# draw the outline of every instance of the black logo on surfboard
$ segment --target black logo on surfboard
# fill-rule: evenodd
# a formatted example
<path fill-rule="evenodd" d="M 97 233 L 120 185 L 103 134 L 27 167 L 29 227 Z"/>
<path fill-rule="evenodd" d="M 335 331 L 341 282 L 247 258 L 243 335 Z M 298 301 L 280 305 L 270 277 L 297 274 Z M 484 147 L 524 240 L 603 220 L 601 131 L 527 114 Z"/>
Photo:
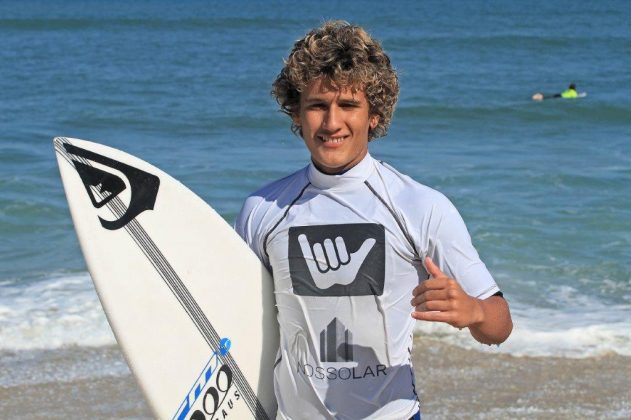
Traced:
<path fill-rule="evenodd" d="M 118 161 L 68 143 L 64 143 L 64 147 L 69 153 L 114 169 L 121 172 L 128 180 L 131 196 L 129 205 L 122 215 L 115 220 L 105 220 L 99 216 L 100 223 L 105 229 L 116 230 L 123 227 L 145 210 L 153 210 L 160 182 L 158 177 Z M 79 174 L 90 199 L 95 208 L 101 208 L 116 197 L 127 188 L 126 183 L 119 176 L 86 163 L 73 159 L 74 166 Z"/>

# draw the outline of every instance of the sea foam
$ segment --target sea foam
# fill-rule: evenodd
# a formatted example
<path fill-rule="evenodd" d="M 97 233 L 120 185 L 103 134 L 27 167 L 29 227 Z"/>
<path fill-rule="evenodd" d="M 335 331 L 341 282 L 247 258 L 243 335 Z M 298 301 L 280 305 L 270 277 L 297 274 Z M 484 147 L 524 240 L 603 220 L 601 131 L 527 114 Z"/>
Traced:
<path fill-rule="evenodd" d="M 565 357 L 575 358 L 604 355 L 613 353 L 631 357 L 631 307 L 627 305 L 607 305 L 597 302 L 592 302 L 588 305 L 577 304 L 565 307 L 563 310 L 528 306 L 511 301 L 511 312 L 514 328 L 508 340 L 499 346 L 485 346 L 475 341 L 466 329 L 460 330 L 442 323 L 417 322 L 415 330 L 421 336 L 428 335 L 457 346 L 485 351 L 507 353 L 519 356 Z"/>
<path fill-rule="evenodd" d="M 559 296 L 567 296 L 567 301 L 561 302 L 560 309 L 535 307 L 510 301 L 514 329 L 508 340 L 500 346 L 485 346 L 476 342 L 465 329 L 461 331 L 446 324 L 417 321 L 415 331 L 418 336 L 429 335 L 433 338 L 461 347 L 526 356 L 586 357 L 614 353 L 631 357 L 631 305 L 609 305 L 583 297 L 566 288 L 559 291 Z M 94 347 L 112 345 L 116 343 L 88 273 L 67 275 L 56 274 L 41 280 L 19 285 L 1 284 L 2 292 L 0 303 L 0 351 L 39 350 L 73 346 Z"/>
<path fill-rule="evenodd" d="M 115 340 L 107 321 L 90 277 L 87 273 L 67 275 L 53 275 L 44 279 L 26 284 L 2 285 L 2 294 L 0 298 L 0 350 L 52 349 L 67 346 L 101 346 L 115 344 Z"/>

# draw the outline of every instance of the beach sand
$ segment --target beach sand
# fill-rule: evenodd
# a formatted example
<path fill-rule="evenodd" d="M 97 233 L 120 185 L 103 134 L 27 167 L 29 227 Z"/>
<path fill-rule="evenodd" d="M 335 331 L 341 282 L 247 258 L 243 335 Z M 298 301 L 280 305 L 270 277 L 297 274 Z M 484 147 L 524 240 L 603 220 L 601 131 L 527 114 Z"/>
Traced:
<path fill-rule="evenodd" d="M 525 419 L 629 418 L 631 414 L 631 358 L 612 354 L 603 356 L 578 359 L 547 357 L 515 357 L 510 355 L 467 350 L 445 344 L 427 337 L 416 337 L 413 358 L 416 370 L 417 386 L 423 405 L 422 412 L 425 419 L 479 418 L 490 419 L 518 418 Z M 118 347 L 82 348 L 24 353 L 7 353 L 0 355 L 0 370 L 4 386 L 0 386 L 0 419 L 27 418 L 150 418 L 151 414 L 133 378 L 126 369 Z M 107 367 L 112 373 L 95 377 L 84 366 Z M 69 380 L 63 378 L 70 372 L 76 378 Z"/>
<path fill-rule="evenodd" d="M 423 417 L 440 419 L 461 418 L 510 419 L 574 419 L 631 418 L 631 358 L 613 354 L 603 356 L 578 359 L 551 357 L 517 357 L 505 354 L 483 352 L 450 346 L 428 338 L 416 337 L 413 359 L 416 370 L 417 388 L 420 393 Z"/>

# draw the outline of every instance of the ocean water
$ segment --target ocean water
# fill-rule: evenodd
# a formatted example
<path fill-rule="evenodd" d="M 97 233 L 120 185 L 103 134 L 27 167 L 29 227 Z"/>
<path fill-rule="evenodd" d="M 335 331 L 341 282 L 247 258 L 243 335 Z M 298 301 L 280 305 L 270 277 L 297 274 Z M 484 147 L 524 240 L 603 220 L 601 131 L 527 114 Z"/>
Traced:
<path fill-rule="evenodd" d="M 388 137 L 373 142 L 370 152 L 418 180 L 445 193 L 461 211 L 478 249 L 511 305 L 516 330 L 506 344 L 490 350 L 521 355 L 577 357 L 614 353 L 631 356 L 631 71 L 631 3 L 623 1 L 579 2 L 506 2 L 502 1 L 434 2 L 307 2 L 298 6 L 289 2 L 56 1 L 26 2 L 7 0 L 0 3 L 0 278 L 0 353 L 108 346 L 115 343 L 81 256 L 63 192 L 51 141 L 57 135 L 96 140 L 139 156 L 175 176 L 214 207 L 232 224 L 246 195 L 260 186 L 306 165 L 309 155 L 268 92 L 293 42 L 326 19 L 337 18 L 360 24 L 382 41 L 400 75 L 402 93 Z M 419 332 L 462 346 L 480 348 L 464 333 L 439 324 L 418 323 Z M 534 92 L 556 93 L 572 82 L 588 94 L 585 99 L 534 102 L 529 99 Z"/>

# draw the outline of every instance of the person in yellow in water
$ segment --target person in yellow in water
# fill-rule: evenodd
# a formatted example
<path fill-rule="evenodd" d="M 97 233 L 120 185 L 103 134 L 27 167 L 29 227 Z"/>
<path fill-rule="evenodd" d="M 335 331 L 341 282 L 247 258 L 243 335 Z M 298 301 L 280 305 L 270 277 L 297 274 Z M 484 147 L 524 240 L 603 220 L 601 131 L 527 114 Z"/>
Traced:
<path fill-rule="evenodd" d="M 545 99 L 551 98 L 574 99 L 579 97 L 579 93 L 577 91 L 575 83 L 571 83 L 565 91 L 552 95 L 545 96 L 541 93 L 535 93 L 531 98 L 536 101 L 541 101 Z"/>

